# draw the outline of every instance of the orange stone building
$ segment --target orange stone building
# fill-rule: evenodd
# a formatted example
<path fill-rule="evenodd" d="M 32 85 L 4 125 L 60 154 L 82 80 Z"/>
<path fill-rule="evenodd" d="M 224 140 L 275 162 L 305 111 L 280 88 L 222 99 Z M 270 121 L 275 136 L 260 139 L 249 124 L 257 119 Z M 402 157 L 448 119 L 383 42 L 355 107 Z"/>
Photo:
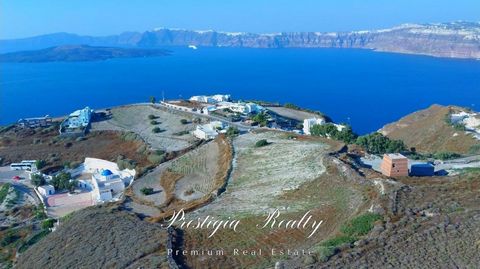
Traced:
<path fill-rule="evenodd" d="M 409 175 L 408 163 L 408 159 L 404 156 L 401 154 L 396 153 L 398 154 L 386 154 L 383 156 L 383 160 L 381 165 L 381 169 L 382 173 L 383 174 L 390 177 L 394 177 L 407 176 Z"/>

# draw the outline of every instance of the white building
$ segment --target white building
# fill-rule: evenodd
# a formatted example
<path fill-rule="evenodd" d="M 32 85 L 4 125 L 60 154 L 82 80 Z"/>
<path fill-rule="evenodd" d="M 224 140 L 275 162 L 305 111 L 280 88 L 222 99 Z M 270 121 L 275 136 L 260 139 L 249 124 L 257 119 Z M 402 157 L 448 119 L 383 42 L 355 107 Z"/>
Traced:
<path fill-rule="evenodd" d="M 224 128 L 226 128 L 226 126 L 223 122 L 217 121 L 212 121 L 211 123 L 203 125 L 198 125 L 193 133 L 194 136 L 200 139 L 207 140 L 213 139 L 217 137 L 219 133 L 225 133 Z"/>
<path fill-rule="evenodd" d="M 236 103 L 230 102 L 219 102 L 217 105 L 217 110 L 224 109 L 230 109 L 231 111 L 246 115 L 251 114 L 255 114 L 260 113 L 265 110 L 264 107 L 261 106 L 254 103 L 244 103 L 240 102 Z"/>
<path fill-rule="evenodd" d="M 309 119 L 305 119 L 303 125 L 303 130 L 304 134 L 309 135 L 311 135 L 311 131 L 310 130 L 313 126 L 314 125 L 322 125 L 326 123 L 325 119 L 323 118 L 311 118 Z"/>
<path fill-rule="evenodd" d="M 75 177 L 83 177 L 79 181 L 79 187 L 88 191 L 91 191 L 92 196 L 92 200 L 96 203 L 106 202 L 114 200 L 132 183 L 136 172 L 132 169 L 128 169 L 120 170 L 117 164 L 109 161 L 93 158 L 86 158 L 84 163 L 77 168 L 70 170 L 71 175 Z"/>
<path fill-rule="evenodd" d="M 190 101 L 195 101 L 205 103 L 215 104 L 219 102 L 230 101 L 231 99 L 231 95 L 227 95 L 215 94 L 217 95 L 207 96 L 203 95 L 199 96 L 192 96 L 190 99 Z"/>
<path fill-rule="evenodd" d="M 55 194 L 55 190 L 53 186 L 51 185 L 42 185 L 37 188 L 38 191 L 42 196 L 47 197 L 51 195 Z"/>
<path fill-rule="evenodd" d="M 92 114 L 93 114 L 93 110 L 88 107 L 86 107 L 83 109 L 75 111 L 68 116 L 68 117 L 62 124 L 64 127 L 69 129 L 84 128 L 88 126 L 90 122 Z"/>

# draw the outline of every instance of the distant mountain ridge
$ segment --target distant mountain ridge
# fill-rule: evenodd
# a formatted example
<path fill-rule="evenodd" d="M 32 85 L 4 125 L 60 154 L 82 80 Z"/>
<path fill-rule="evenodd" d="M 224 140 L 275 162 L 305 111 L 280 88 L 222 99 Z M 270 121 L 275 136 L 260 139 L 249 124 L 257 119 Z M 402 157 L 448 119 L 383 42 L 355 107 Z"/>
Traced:
<path fill-rule="evenodd" d="M 480 23 L 470 22 L 454 22 L 450 23 L 424 24 L 406 24 L 388 29 L 369 31 L 359 31 L 335 33 L 307 32 L 296 32 L 265 34 L 220 32 L 211 30 L 205 31 L 195 31 L 191 30 L 159 28 L 151 31 L 141 32 L 126 32 L 119 35 L 96 37 L 62 33 L 38 36 L 29 38 L 9 40 L 0 40 L 0 51 L 4 52 L 44 48 L 54 46 L 72 44 L 82 44 L 96 46 L 115 46 L 145 48 L 155 48 L 169 46 L 186 46 L 190 45 L 210 47 L 238 47 L 261 48 L 350 48 L 369 49 L 379 51 L 427 55 L 439 57 L 480 59 Z"/>

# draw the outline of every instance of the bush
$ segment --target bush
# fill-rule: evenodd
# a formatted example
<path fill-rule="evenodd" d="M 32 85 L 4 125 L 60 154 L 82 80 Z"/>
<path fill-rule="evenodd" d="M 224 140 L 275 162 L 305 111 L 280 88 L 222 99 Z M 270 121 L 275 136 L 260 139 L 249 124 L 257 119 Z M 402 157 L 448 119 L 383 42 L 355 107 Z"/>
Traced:
<path fill-rule="evenodd" d="M 252 121 L 256 122 L 257 123 L 261 126 L 263 127 L 267 125 L 268 121 L 267 115 L 263 113 L 259 113 L 252 117 Z"/>
<path fill-rule="evenodd" d="M 157 116 L 156 116 L 152 114 L 150 114 L 149 116 L 148 114 L 148 119 L 151 120 L 157 119 Z"/>
<path fill-rule="evenodd" d="M 153 194 L 154 191 L 153 188 L 148 187 L 144 187 L 140 190 L 141 192 L 141 193 L 145 195 L 149 195 Z"/>
<path fill-rule="evenodd" d="M 159 164 L 163 162 L 165 158 L 165 155 L 161 154 L 150 154 L 147 158 L 149 162 L 153 163 L 154 164 Z"/>
<path fill-rule="evenodd" d="M 0 204 L 3 203 L 3 202 L 8 194 L 9 190 L 11 185 L 8 183 L 6 184 L 2 186 L 1 185 L 0 192 Z"/>
<path fill-rule="evenodd" d="M 239 135 L 240 132 L 239 132 L 238 128 L 234 127 L 229 127 L 226 132 L 226 135 L 230 137 L 234 137 L 238 135 Z"/>
<path fill-rule="evenodd" d="M 158 127 L 156 127 L 152 129 L 152 132 L 155 133 L 160 133 L 162 130 Z"/>
<path fill-rule="evenodd" d="M 356 217 L 347 224 L 341 227 L 341 231 L 346 235 L 350 237 L 361 236 L 366 235 L 374 226 L 374 222 L 381 219 L 381 215 L 377 214 L 369 213 Z"/>
<path fill-rule="evenodd" d="M 37 160 L 35 163 L 37 169 L 41 169 L 45 167 L 46 165 L 46 161 L 44 160 Z"/>
<path fill-rule="evenodd" d="M 182 119 L 180 120 L 181 124 L 186 125 L 184 124 L 188 124 L 188 120 L 186 119 Z"/>
<path fill-rule="evenodd" d="M 160 123 L 158 121 L 154 120 L 150 121 L 150 124 L 153 125 L 157 125 Z"/>
<path fill-rule="evenodd" d="M 156 104 L 156 98 L 154 96 L 150 96 L 149 99 L 150 103 L 154 104 L 155 102 Z"/>
<path fill-rule="evenodd" d="M 263 140 L 260 140 L 255 143 L 255 147 L 262 147 L 266 146 L 270 144 L 266 139 L 261 139 Z"/>
<path fill-rule="evenodd" d="M 322 125 L 318 124 L 312 126 L 310 131 L 312 135 L 316 136 L 327 137 L 337 140 L 342 141 L 348 144 L 354 142 L 357 137 L 357 136 L 353 131 L 349 125 L 346 125 L 340 132 L 337 127 L 337 126 L 332 123 L 327 123 Z"/>
<path fill-rule="evenodd" d="M 433 158 L 442 160 L 446 160 L 453 159 L 461 157 L 461 155 L 456 153 L 450 152 L 438 152 L 433 155 Z"/>
<path fill-rule="evenodd" d="M 31 182 L 34 186 L 39 187 L 37 186 L 45 185 L 46 183 L 46 181 L 44 177 L 40 174 L 32 174 L 31 177 Z"/>
<path fill-rule="evenodd" d="M 42 229 L 49 229 L 53 228 L 55 223 L 56 223 L 56 220 L 54 219 L 46 219 L 48 220 L 44 220 L 41 225 Z"/>
<path fill-rule="evenodd" d="M 7 231 L 3 238 L 2 238 L 0 242 L 0 246 L 4 247 L 13 243 L 19 239 L 22 238 L 10 229 L 9 231 Z"/>
<path fill-rule="evenodd" d="M 55 190 L 68 190 L 72 191 L 77 186 L 77 182 L 75 180 L 71 180 L 71 173 L 62 172 L 53 177 L 50 183 L 54 186 Z"/>
<path fill-rule="evenodd" d="M 376 132 L 374 133 L 358 137 L 355 142 L 358 145 L 362 146 L 367 152 L 376 154 L 393 153 L 398 153 L 406 150 L 405 144 L 400 140 L 392 140 L 380 133 Z"/>

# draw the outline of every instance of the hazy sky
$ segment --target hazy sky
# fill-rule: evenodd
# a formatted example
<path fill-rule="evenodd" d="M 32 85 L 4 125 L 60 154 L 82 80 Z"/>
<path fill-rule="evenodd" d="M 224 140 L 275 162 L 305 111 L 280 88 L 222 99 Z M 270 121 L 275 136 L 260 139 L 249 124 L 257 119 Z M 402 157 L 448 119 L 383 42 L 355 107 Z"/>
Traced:
<path fill-rule="evenodd" d="M 125 31 L 142 31 L 160 27 L 199 29 L 211 29 L 225 31 L 272 32 L 291 31 L 341 31 L 384 28 L 407 22 L 442 22 L 458 20 L 473 21 L 480 21 L 480 0 L 310 0 L 150 0 L 0 0 L 0 38 L 15 38 L 57 32 L 67 32 L 92 35 L 116 34 Z"/>

